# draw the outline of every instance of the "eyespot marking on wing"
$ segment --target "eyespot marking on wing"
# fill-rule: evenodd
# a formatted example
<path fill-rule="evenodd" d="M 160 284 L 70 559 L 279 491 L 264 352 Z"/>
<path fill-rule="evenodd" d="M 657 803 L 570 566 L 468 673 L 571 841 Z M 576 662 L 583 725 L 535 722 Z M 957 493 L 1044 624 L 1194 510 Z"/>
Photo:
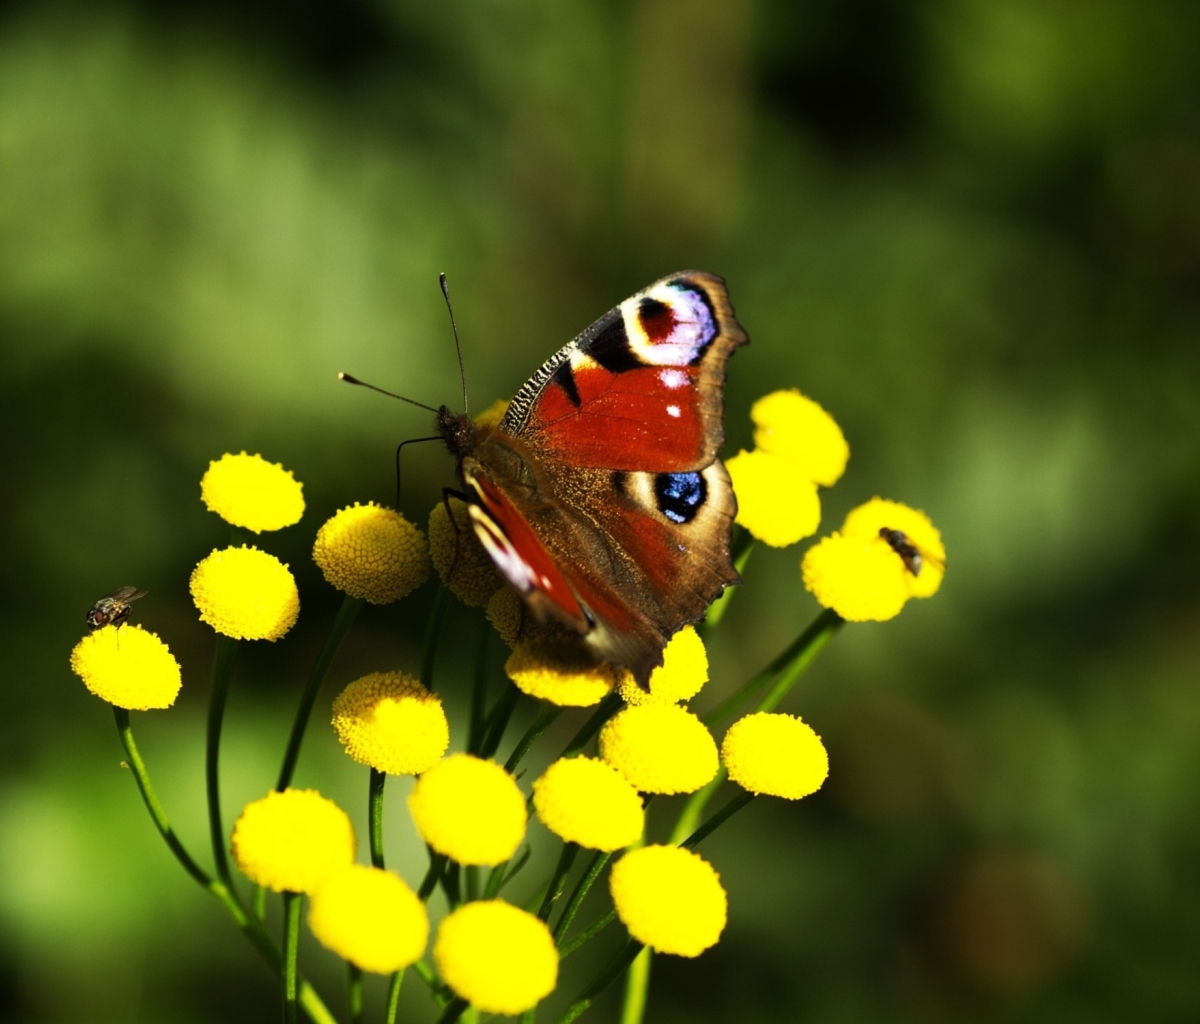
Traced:
<path fill-rule="evenodd" d="M 681 525 L 690 522 L 703 506 L 707 498 L 708 483 L 699 472 L 684 472 L 680 473 L 661 473 L 656 475 L 654 481 L 654 489 L 657 506 L 660 512 L 673 522 Z"/>
<path fill-rule="evenodd" d="M 655 287 L 638 298 L 627 300 L 621 307 L 628 353 L 641 365 L 681 367 L 697 363 L 704 351 L 717 335 L 718 329 L 715 313 L 705 292 L 682 281 L 676 280 Z"/>

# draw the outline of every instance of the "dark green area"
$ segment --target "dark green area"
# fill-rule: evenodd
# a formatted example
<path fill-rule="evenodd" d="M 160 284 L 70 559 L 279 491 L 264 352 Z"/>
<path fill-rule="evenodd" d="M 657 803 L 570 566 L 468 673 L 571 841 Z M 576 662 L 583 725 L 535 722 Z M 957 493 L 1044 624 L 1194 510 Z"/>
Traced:
<path fill-rule="evenodd" d="M 273 784 L 301 686 L 341 603 L 310 562 L 314 530 L 339 505 L 391 496 L 394 444 L 429 431 L 426 413 L 335 382 L 340 369 L 433 404 L 457 401 L 457 372 L 436 273 L 450 277 L 475 408 L 512 393 L 544 357 L 633 290 L 683 266 L 723 273 L 752 344 L 733 359 L 727 397 L 729 452 L 750 443 L 749 404 L 772 388 L 797 385 L 836 415 L 853 447 L 849 472 L 824 498 L 823 533 L 875 493 L 926 509 L 945 535 L 949 569 L 942 592 L 887 624 L 846 627 L 786 703 L 826 737 L 833 771 L 824 791 L 796 805 L 760 798 L 703 845 L 730 891 L 731 923 L 721 944 L 698 961 L 656 959 L 649 1022 L 1179 1021 L 1200 1013 L 1200 10 L 1167 0 L 696 0 L 171 4 L 0 4 L 0 693 L 0 1019 L 22 1022 L 245 1022 L 275 1019 L 279 992 L 251 950 L 167 854 L 140 805 L 108 711 L 67 670 L 93 600 L 125 583 L 148 589 L 133 618 L 163 635 L 184 664 L 184 693 L 173 711 L 132 715 L 141 748 L 179 834 L 199 858 L 206 850 L 201 741 L 213 639 L 187 598 L 189 569 L 229 531 L 198 502 L 199 475 L 222 451 L 259 451 L 295 470 L 309 502 L 302 524 L 260 541 L 297 571 L 303 603 L 299 626 L 279 644 L 242 644 L 223 752 L 226 819 Z M 364 608 L 320 695 L 296 777 L 351 808 L 365 846 L 367 771 L 345 760 L 325 723 L 335 689 L 366 670 L 417 667 L 431 585 L 395 607 Z M 758 553 L 711 646 L 714 679 L 697 705 L 709 708 L 776 654 L 816 613 L 798 578 L 799 549 Z M 476 621 L 455 605 L 439 681 L 464 745 Z M 453 467 L 429 444 L 406 453 L 404 510 L 423 523 Z M 415 885 L 426 869 L 396 782 L 387 789 L 389 861 Z M 301 964 L 340 1012 L 344 971 L 302 935 Z M 557 1001 L 577 994 L 623 938 L 570 960 Z M 416 978 L 403 987 L 401 1020 L 434 1019 Z M 555 848 L 535 824 L 539 854 L 521 881 L 547 876 Z M 555 723 L 546 757 L 583 723 L 579 712 Z M 534 716 L 522 705 L 501 757 Z M 612 994 L 584 1019 L 615 1020 Z M 383 989 L 368 978 L 367 1005 L 378 1016 Z"/>

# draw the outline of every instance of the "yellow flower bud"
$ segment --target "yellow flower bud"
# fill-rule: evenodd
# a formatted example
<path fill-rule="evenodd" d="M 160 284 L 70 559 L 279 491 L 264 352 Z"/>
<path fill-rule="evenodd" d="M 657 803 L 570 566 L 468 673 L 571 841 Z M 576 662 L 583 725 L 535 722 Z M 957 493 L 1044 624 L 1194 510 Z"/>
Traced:
<path fill-rule="evenodd" d="M 321 526 L 314 543 L 313 557 L 328 582 L 343 593 L 376 604 L 387 604 L 400 599 L 425 582 L 429 572 L 430 560 L 424 534 L 396 511 L 369 503 L 364 506 L 356 504 L 339 511 Z"/>
<path fill-rule="evenodd" d="M 881 537 L 850 537 L 835 533 L 818 542 L 806 552 L 800 565 L 804 583 L 821 605 L 832 610 L 848 621 L 885 621 L 897 616 L 910 596 L 903 562 Z"/>
<path fill-rule="evenodd" d="M 926 598 L 936 593 L 944 576 L 946 553 L 940 533 L 924 513 L 897 502 L 889 501 L 877 497 L 851 511 L 847 516 L 841 531 L 843 536 L 867 539 L 880 537 L 881 529 L 900 531 L 915 548 L 920 558 L 920 571 L 914 574 L 906 568 L 904 579 L 911 597 Z"/>
<path fill-rule="evenodd" d="M 651 845 L 630 851 L 615 864 L 610 875 L 610 889 L 618 916 L 633 937 L 658 952 L 694 958 L 718 941 L 727 920 L 727 898 L 716 871 L 698 854 L 678 846 Z"/>
<path fill-rule="evenodd" d="M 70 654 L 71 670 L 82 678 L 88 690 L 102 699 L 118 707 L 134 710 L 162 709 L 172 706 L 181 687 L 181 673 L 178 663 L 162 640 L 138 626 L 125 623 L 119 626 L 108 625 L 82 638 Z"/>
<path fill-rule="evenodd" d="M 213 551 L 196 566 L 190 578 L 190 591 L 201 618 L 217 632 L 236 639 L 280 639 L 294 625 L 299 613 L 299 595 L 294 579 L 287 566 L 271 555 L 252 547 L 242 546 Z"/>
<path fill-rule="evenodd" d="M 703 642 L 693 626 L 685 625 L 668 642 L 663 651 L 664 662 L 651 673 L 648 692 L 642 689 L 630 673 L 621 673 L 620 694 L 627 704 L 636 705 L 651 702 L 677 703 L 689 700 L 697 694 L 708 680 L 709 668 L 706 650 Z"/>
<path fill-rule="evenodd" d="M 486 607 L 493 594 L 504 584 L 497 569 L 475 534 L 466 504 L 453 497 L 449 501 L 453 519 L 447 514 L 444 502 L 439 502 L 431 512 L 428 533 L 432 562 L 447 588 L 465 604 L 476 607 Z"/>
<path fill-rule="evenodd" d="M 391 871 L 354 864 L 333 873 L 312 894 L 308 918 L 309 928 L 321 944 L 339 956 L 365 971 L 388 974 L 411 965 L 423 954 L 428 939 L 429 921 L 425 906 L 404 881 Z"/>
<path fill-rule="evenodd" d="M 467 902 L 441 921 L 433 950 L 433 957 L 440 976 L 458 996 L 483 1012 L 513 1016 L 530 1009 L 553 991 L 557 982 L 558 956 L 549 928 L 535 916 L 501 900 Z"/>
<path fill-rule="evenodd" d="M 201 498 L 207 507 L 231 524 L 257 533 L 276 530 L 298 523 L 305 508 L 301 485 L 282 465 L 269 463 L 259 455 L 247 455 L 244 451 L 238 455 L 226 454 L 210 464 L 201 481 Z"/>
<path fill-rule="evenodd" d="M 475 423 L 481 427 L 495 427 L 499 425 L 507 411 L 509 403 L 506 399 L 496 399 L 494 402 L 474 417 Z"/>
<path fill-rule="evenodd" d="M 815 484 L 786 457 L 759 450 L 748 452 L 743 450 L 725 463 L 731 479 L 738 505 L 736 522 L 744 527 L 757 539 L 773 547 L 785 547 L 815 533 L 820 523 L 820 503 Z"/>
<path fill-rule="evenodd" d="M 254 883 L 276 891 L 311 893 L 331 874 L 353 863 L 356 846 L 354 831 L 349 818 L 333 801 L 323 797 L 315 790 L 289 790 L 274 792 L 245 806 L 231 836 L 234 859 L 244 874 Z"/>
<path fill-rule="evenodd" d="M 721 754 L 730 778 L 745 789 L 756 794 L 771 795 L 791 800 L 799 799 L 818 790 L 826 779 L 829 769 L 828 756 L 820 738 L 811 728 L 797 717 L 784 714 L 759 712 L 743 717 L 728 730 L 722 744 Z"/>
<path fill-rule="evenodd" d="M 756 447 L 762 451 L 787 457 L 811 482 L 830 487 L 842 476 L 849 456 L 849 447 L 839 426 L 821 406 L 795 389 L 776 391 L 761 398 L 752 406 L 751 417 L 756 425 L 754 437 Z"/>
<path fill-rule="evenodd" d="M 648 703 L 638 706 L 626 707 L 606 723 L 599 735 L 599 748 L 602 758 L 620 772 L 637 790 L 648 793 L 669 794 L 693 792 L 708 783 L 717 773 L 719 765 L 716 745 L 709 731 L 695 715 L 676 705 L 661 703 Z"/>
<path fill-rule="evenodd" d="M 441 700 L 416 680 L 401 672 L 371 673 L 350 683 L 334 701 L 332 723 L 339 740 L 351 758 L 387 774 L 422 774 L 440 760 L 449 745 L 449 728 Z"/>
<path fill-rule="evenodd" d="M 615 687 L 616 671 L 611 665 L 598 661 L 576 637 L 541 633 L 518 644 L 506 662 L 505 672 L 519 689 L 530 696 L 563 706 L 581 707 L 595 705 Z"/>
<path fill-rule="evenodd" d="M 603 761 L 581 756 L 561 759 L 552 764 L 533 784 L 533 803 L 538 817 L 550 830 L 564 840 L 591 849 L 614 851 L 634 843 L 641 837 L 644 826 L 644 814 L 642 802 L 636 790 L 622 775 Z"/>
<path fill-rule="evenodd" d="M 527 820 L 525 799 L 513 778 L 500 765 L 466 754 L 454 754 L 439 762 L 419 777 L 408 798 L 410 813 L 423 840 L 435 850 L 462 864 L 493 866 L 509 859 L 516 851 L 524 836 Z"/>

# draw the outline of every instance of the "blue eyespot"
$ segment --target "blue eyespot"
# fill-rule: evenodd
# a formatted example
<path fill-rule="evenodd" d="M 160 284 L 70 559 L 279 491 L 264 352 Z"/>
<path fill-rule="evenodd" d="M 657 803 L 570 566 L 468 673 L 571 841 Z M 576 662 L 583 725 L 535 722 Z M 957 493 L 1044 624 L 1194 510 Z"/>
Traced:
<path fill-rule="evenodd" d="M 654 488 L 659 510 L 669 519 L 678 524 L 686 524 L 692 520 L 706 501 L 707 493 L 707 483 L 699 472 L 685 472 L 683 473 L 662 473 L 655 476 Z"/>

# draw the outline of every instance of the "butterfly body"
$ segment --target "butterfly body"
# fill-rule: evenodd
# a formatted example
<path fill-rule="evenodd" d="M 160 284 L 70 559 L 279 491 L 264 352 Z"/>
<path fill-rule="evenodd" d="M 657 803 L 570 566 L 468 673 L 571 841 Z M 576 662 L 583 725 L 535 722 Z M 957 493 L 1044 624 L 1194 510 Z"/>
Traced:
<path fill-rule="evenodd" d="M 697 620 L 724 587 L 740 581 L 728 554 L 736 502 L 725 469 L 716 456 L 723 439 L 723 384 L 727 357 L 747 339 L 732 311 L 722 280 L 712 275 L 686 271 L 661 280 L 613 309 L 545 363 L 514 396 L 499 426 L 482 426 L 442 409 L 438 428 L 455 458 L 476 534 L 503 575 L 541 620 L 554 620 L 577 632 L 599 658 L 627 667 L 643 685 L 662 658 L 662 646 L 684 623 Z"/>

